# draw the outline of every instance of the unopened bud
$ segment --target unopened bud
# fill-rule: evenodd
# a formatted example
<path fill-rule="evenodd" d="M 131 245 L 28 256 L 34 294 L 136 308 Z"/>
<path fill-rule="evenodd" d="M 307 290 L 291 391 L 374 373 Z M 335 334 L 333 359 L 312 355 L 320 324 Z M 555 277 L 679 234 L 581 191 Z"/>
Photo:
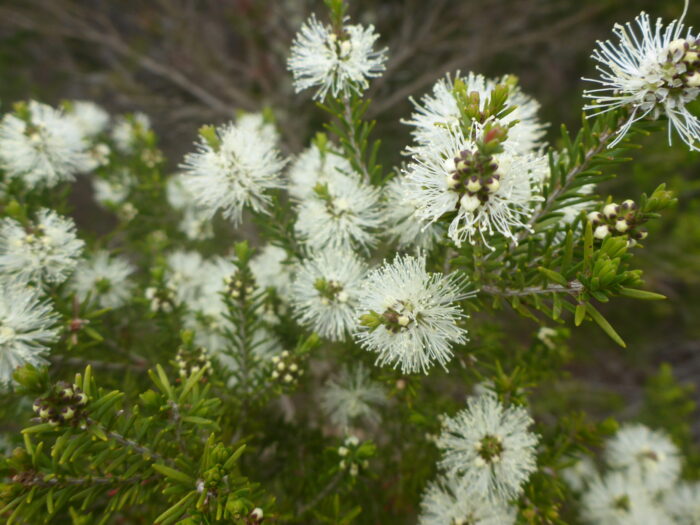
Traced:
<path fill-rule="evenodd" d="M 683 38 L 674 40 L 669 44 L 668 49 L 670 57 L 672 61 L 677 61 L 681 59 L 685 52 L 688 47 L 688 42 Z"/>
<path fill-rule="evenodd" d="M 621 203 L 621 208 L 624 210 L 635 210 L 637 206 L 636 205 L 636 204 L 632 199 L 627 199 Z"/>
<path fill-rule="evenodd" d="M 487 189 L 490 193 L 495 193 L 500 187 L 500 182 L 498 177 L 490 177 L 485 184 Z"/>
<path fill-rule="evenodd" d="M 614 203 L 609 203 L 611 204 L 606 205 L 603 210 L 603 214 L 609 219 L 615 218 L 617 214 L 619 209 L 618 205 Z"/>
<path fill-rule="evenodd" d="M 609 229 L 607 225 L 600 225 L 595 229 L 594 233 L 594 237 L 601 240 L 605 238 L 610 234 Z"/>
<path fill-rule="evenodd" d="M 399 316 L 397 321 L 400 326 L 405 327 L 410 323 L 410 318 L 402 315 L 403 316 Z"/>
<path fill-rule="evenodd" d="M 593 223 L 598 223 L 602 222 L 604 218 L 602 214 L 601 213 L 596 211 L 597 212 L 592 212 L 587 215 L 588 220 Z"/>
<path fill-rule="evenodd" d="M 72 419 L 75 414 L 75 410 L 71 407 L 70 406 L 66 406 L 61 410 L 61 414 L 60 414 L 64 421 L 68 421 L 68 420 Z"/>
<path fill-rule="evenodd" d="M 615 224 L 615 228 L 618 232 L 622 233 L 626 232 L 629 228 L 630 227 L 627 221 L 623 218 L 618 218 L 618 219 Z"/>
<path fill-rule="evenodd" d="M 481 204 L 480 200 L 476 196 L 465 194 L 460 200 L 460 207 L 467 213 L 475 211 Z"/>
<path fill-rule="evenodd" d="M 449 173 L 451 173 L 455 171 L 456 170 L 456 166 L 454 158 L 450 157 L 444 161 L 443 166 L 445 170 Z"/>
<path fill-rule="evenodd" d="M 473 176 L 471 177 L 470 177 L 466 184 L 466 188 L 469 192 L 474 193 L 478 192 L 482 187 L 481 183 L 478 177 L 477 176 Z"/>
<path fill-rule="evenodd" d="M 689 87 L 700 87 L 700 71 L 696 71 L 686 77 L 686 82 Z"/>
<path fill-rule="evenodd" d="M 693 51 L 687 51 L 683 57 L 683 61 L 688 64 L 691 64 L 697 61 L 700 57 L 697 52 Z"/>
<path fill-rule="evenodd" d="M 262 520 L 264 516 L 263 510 L 261 508 L 257 507 L 251 512 L 250 517 L 258 522 Z"/>
<path fill-rule="evenodd" d="M 453 190 L 459 186 L 460 184 L 460 178 L 458 174 L 454 173 L 449 173 L 445 178 L 447 188 Z"/>

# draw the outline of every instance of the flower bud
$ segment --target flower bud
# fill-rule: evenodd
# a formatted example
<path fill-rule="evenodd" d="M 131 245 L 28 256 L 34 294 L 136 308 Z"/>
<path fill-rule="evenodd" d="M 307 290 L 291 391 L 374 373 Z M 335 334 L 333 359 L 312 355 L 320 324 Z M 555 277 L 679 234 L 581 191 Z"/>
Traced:
<path fill-rule="evenodd" d="M 602 222 L 604 218 L 602 214 L 601 213 L 596 211 L 597 212 L 592 212 L 587 215 L 588 220 L 593 223 L 598 223 Z"/>
<path fill-rule="evenodd" d="M 410 323 L 410 318 L 402 315 L 403 316 L 399 316 L 397 321 L 400 326 L 405 327 Z"/>
<path fill-rule="evenodd" d="M 700 87 L 700 71 L 696 71 L 686 77 L 686 83 L 688 86 L 693 88 Z"/>
<path fill-rule="evenodd" d="M 603 210 L 603 214 L 609 219 L 616 217 L 619 210 L 619 209 L 618 205 L 614 203 L 610 203 L 605 206 Z"/>
<path fill-rule="evenodd" d="M 668 48 L 669 55 L 671 60 L 675 62 L 681 59 L 685 53 L 688 48 L 688 42 L 684 39 L 680 38 L 672 41 L 669 45 Z"/>
<path fill-rule="evenodd" d="M 475 211 L 481 204 L 480 200 L 476 196 L 465 194 L 460 200 L 460 207 L 467 213 Z"/>
<path fill-rule="evenodd" d="M 494 177 L 491 177 L 487 180 L 485 185 L 489 193 L 495 193 L 500 187 L 500 182 L 498 177 L 496 176 L 492 176 Z"/>
<path fill-rule="evenodd" d="M 683 57 L 683 61 L 688 64 L 691 64 L 697 61 L 700 57 L 700 56 L 697 52 L 693 51 L 687 51 Z"/>
<path fill-rule="evenodd" d="M 443 166 L 445 170 L 449 173 L 451 173 L 455 171 L 456 170 L 456 166 L 454 158 L 450 157 L 444 161 Z"/>
<path fill-rule="evenodd" d="M 629 199 L 627 199 L 621 203 L 621 208 L 624 210 L 634 210 L 637 208 L 636 204 L 633 200 Z"/>
<path fill-rule="evenodd" d="M 460 182 L 460 179 L 458 174 L 454 173 L 451 173 L 446 176 L 446 184 L 449 190 L 450 189 L 454 189 L 459 186 Z"/>
<path fill-rule="evenodd" d="M 75 414 L 75 410 L 71 407 L 69 406 L 65 406 L 61 411 L 60 415 L 61 415 L 62 420 L 67 421 L 73 418 Z"/>
<path fill-rule="evenodd" d="M 472 192 L 470 193 L 475 193 L 481 190 L 482 186 L 480 181 L 478 177 L 475 175 L 468 179 L 466 186 L 467 191 Z"/>
<path fill-rule="evenodd" d="M 624 233 L 628 230 L 630 226 L 625 218 L 618 218 L 618 219 L 615 224 L 615 228 L 618 232 L 623 233 Z"/>
<path fill-rule="evenodd" d="M 601 240 L 605 238 L 610 234 L 609 229 L 607 225 L 600 225 L 595 229 L 594 233 L 594 237 Z"/>
<path fill-rule="evenodd" d="M 257 507 L 251 512 L 250 517 L 253 519 L 259 522 L 263 520 L 264 514 L 262 509 L 258 507 Z"/>

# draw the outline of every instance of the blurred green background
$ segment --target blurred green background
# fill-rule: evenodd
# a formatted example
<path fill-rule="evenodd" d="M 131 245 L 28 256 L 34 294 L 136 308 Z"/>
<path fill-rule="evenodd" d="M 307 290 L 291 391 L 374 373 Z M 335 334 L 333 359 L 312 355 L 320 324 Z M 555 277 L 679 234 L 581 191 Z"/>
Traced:
<path fill-rule="evenodd" d="M 173 172 L 202 124 L 226 121 L 238 110 L 255 111 L 266 106 L 273 108 L 289 153 L 299 152 L 321 125 L 323 117 L 306 95 L 294 96 L 285 63 L 292 36 L 310 12 L 324 10 L 321 0 L 4 0 L 0 2 L 0 101 L 5 109 L 20 99 L 34 98 L 54 104 L 64 99 L 92 99 L 114 113 L 140 111 L 150 114 Z M 402 162 L 401 150 L 409 139 L 409 129 L 398 122 L 412 111 L 408 97 L 423 95 L 437 78 L 449 71 L 471 70 L 493 76 L 511 73 L 520 77 L 522 88 L 542 101 L 542 118 L 551 123 L 550 139 L 557 140 L 559 122 L 577 130 L 581 112 L 582 77 L 595 74 L 589 55 L 597 40 L 609 37 L 613 23 L 630 20 L 643 9 L 668 20 L 681 15 L 682 0 L 381 0 L 352 0 L 350 12 L 354 20 L 375 24 L 390 55 L 386 75 L 374 83 L 369 93 L 374 101 L 370 114 L 379 121 L 376 133 L 384 139 L 382 154 L 386 167 Z M 644 387 L 664 362 L 670 363 L 678 380 L 696 385 L 700 372 L 700 156 L 689 153 L 678 139 L 670 149 L 660 134 L 643 141 L 643 150 L 613 180 L 600 189 L 601 195 L 635 199 L 664 181 L 679 195 L 679 207 L 656 224 L 644 249 L 637 249 L 649 289 L 668 295 L 669 300 L 655 304 L 621 299 L 604 312 L 629 345 L 622 350 L 591 325 L 571 330 L 575 358 L 568 368 L 578 402 L 607 416 L 614 415 L 624 419 L 642 416 Z M 75 215 L 83 227 L 94 228 L 107 219 L 92 202 L 88 184 L 78 184 L 74 195 Z M 517 321 L 512 336 L 528 337 L 533 325 Z M 693 2 L 687 20 L 700 25 L 700 3 Z M 696 440 L 700 435 L 700 423 L 695 417 L 693 430 Z"/>

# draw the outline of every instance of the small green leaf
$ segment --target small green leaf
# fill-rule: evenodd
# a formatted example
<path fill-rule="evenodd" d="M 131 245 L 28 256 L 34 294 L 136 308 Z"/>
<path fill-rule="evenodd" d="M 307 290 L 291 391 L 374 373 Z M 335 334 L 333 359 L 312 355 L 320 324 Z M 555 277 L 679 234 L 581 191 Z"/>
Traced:
<path fill-rule="evenodd" d="M 644 300 L 664 300 L 668 298 L 664 295 L 648 291 L 623 287 L 620 287 L 620 293 L 621 295 L 637 299 Z"/>
<path fill-rule="evenodd" d="M 592 318 L 603 330 L 614 341 L 619 345 L 624 348 L 626 348 L 626 345 L 622 338 L 621 338 L 610 324 L 595 307 L 594 308 L 589 302 L 586 306 L 586 310 Z"/>
<path fill-rule="evenodd" d="M 155 463 L 152 465 L 153 469 L 167 477 L 188 485 L 194 485 L 195 481 L 192 477 L 178 470 L 172 468 L 165 465 Z"/>
<path fill-rule="evenodd" d="M 586 306 L 584 303 L 580 303 L 576 306 L 575 315 L 575 326 L 580 326 L 582 323 L 585 317 L 586 311 Z"/>

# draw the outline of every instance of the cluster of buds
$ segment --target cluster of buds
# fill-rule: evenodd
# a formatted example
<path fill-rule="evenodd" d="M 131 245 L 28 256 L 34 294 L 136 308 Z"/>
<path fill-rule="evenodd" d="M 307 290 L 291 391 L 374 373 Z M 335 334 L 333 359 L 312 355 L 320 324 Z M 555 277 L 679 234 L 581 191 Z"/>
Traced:
<path fill-rule="evenodd" d="M 225 282 L 228 292 L 233 299 L 239 300 L 243 300 L 254 293 L 255 288 L 252 276 L 247 276 L 242 273 L 244 272 L 236 271 L 233 275 L 226 277 Z"/>
<path fill-rule="evenodd" d="M 408 328 L 416 320 L 412 314 L 412 308 L 402 302 L 398 302 L 380 314 L 374 311 L 365 314 L 360 317 L 360 324 L 373 330 L 380 326 L 384 326 L 389 331 L 393 333 L 397 333 Z"/>
<path fill-rule="evenodd" d="M 87 414 L 85 410 L 89 400 L 87 395 L 76 385 L 61 381 L 56 384 L 48 395 L 44 397 L 36 399 L 33 405 L 33 409 L 41 421 L 56 426 L 63 424 L 69 424 L 84 427 Z"/>
<path fill-rule="evenodd" d="M 303 374 L 303 370 L 300 365 L 298 357 L 285 350 L 279 355 L 272 357 L 272 367 L 271 378 L 285 386 L 291 386 L 295 385 Z"/>
<path fill-rule="evenodd" d="M 321 303 L 325 305 L 332 303 L 330 302 L 346 303 L 349 298 L 348 293 L 344 290 L 342 285 L 337 280 L 327 280 L 323 278 L 320 278 L 315 281 L 314 286 L 319 293 Z"/>
<path fill-rule="evenodd" d="M 507 130 L 500 126 L 494 126 L 485 130 L 482 140 L 477 141 L 476 147 L 472 150 L 462 150 L 456 157 L 446 159 L 444 166 L 447 173 L 446 180 L 447 187 L 460 195 L 459 206 L 467 212 L 472 212 L 488 201 L 491 195 L 499 190 L 501 183 L 501 176 L 498 172 L 499 167 L 493 156 L 502 151 L 501 143 L 507 135 Z"/>
<path fill-rule="evenodd" d="M 211 375 L 212 369 L 211 361 L 207 351 L 204 347 L 192 347 L 188 345 L 183 345 L 178 350 L 175 359 L 179 375 L 183 379 L 199 372 L 200 370 L 205 369 L 204 376 Z"/>
<path fill-rule="evenodd" d="M 361 443 L 357 437 L 351 435 L 344 440 L 344 444 L 337 448 L 337 452 L 340 457 L 339 468 L 344 471 L 347 471 L 352 477 L 356 477 L 360 473 L 360 469 L 367 469 L 369 466 L 369 458 L 374 455 L 375 448 L 373 444 L 369 442 Z"/>
<path fill-rule="evenodd" d="M 328 213 L 334 217 L 339 217 L 346 213 L 350 208 L 350 204 L 346 199 L 341 197 L 339 198 L 334 197 L 330 192 L 328 184 L 324 183 L 318 183 L 313 189 L 315 195 L 325 203 L 325 207 Z"/>
<path fill-rule="evenodd" d="M 108 165 L 110 161 L 111 150 L 109 146 L 103 142 L 99 142 L 92 147 L 88 152 L 94 166 L 99 167 Z"/>
<path fill-rule="evenodd" d="M 175 303 L 173 293 L 169 288 L 163 287 L 148 287 L 145 291 L 145 297 L 149 302 L 151 311 L 169 313 L 173 311 Z"/>
<path fill-rule="evenodd" d="M 338 59 L 342 61 L 348 60 L 352 51 L 352 42 L 346 32 L 340 30 L 339 34 L 331 33 L 328 38 L 329 42 L 329 46 L 334 52 Z"/>
<path fill-rule="evenodd" d="M 665 63 L 669 78 L 667 87 L 672 93 L 675 91 L 687 98 L 693 99 L 697 97 L 700 86 L 700 40 L 690 37 L 687 39 L 676 39 L 669 44 Z"/>
<path fill-rule="evenodd" d="M 594 235 L 596 239 L 602 240 L 611 235 L 616 236 L 626 236 L 628 239 L 628 246 L 631 247 L 635 246 L 639 240 L 645 239 L 647 235 L 647 231 L 638 227 L 643 223 L 646 222 L 639 210 L 635 202 L 631 200 L 625 200 L 622 204 L 610 203 L 606 205 L 601 212 L 592 212 L 588 214 L 588 220 L 592 223 Z"/>

